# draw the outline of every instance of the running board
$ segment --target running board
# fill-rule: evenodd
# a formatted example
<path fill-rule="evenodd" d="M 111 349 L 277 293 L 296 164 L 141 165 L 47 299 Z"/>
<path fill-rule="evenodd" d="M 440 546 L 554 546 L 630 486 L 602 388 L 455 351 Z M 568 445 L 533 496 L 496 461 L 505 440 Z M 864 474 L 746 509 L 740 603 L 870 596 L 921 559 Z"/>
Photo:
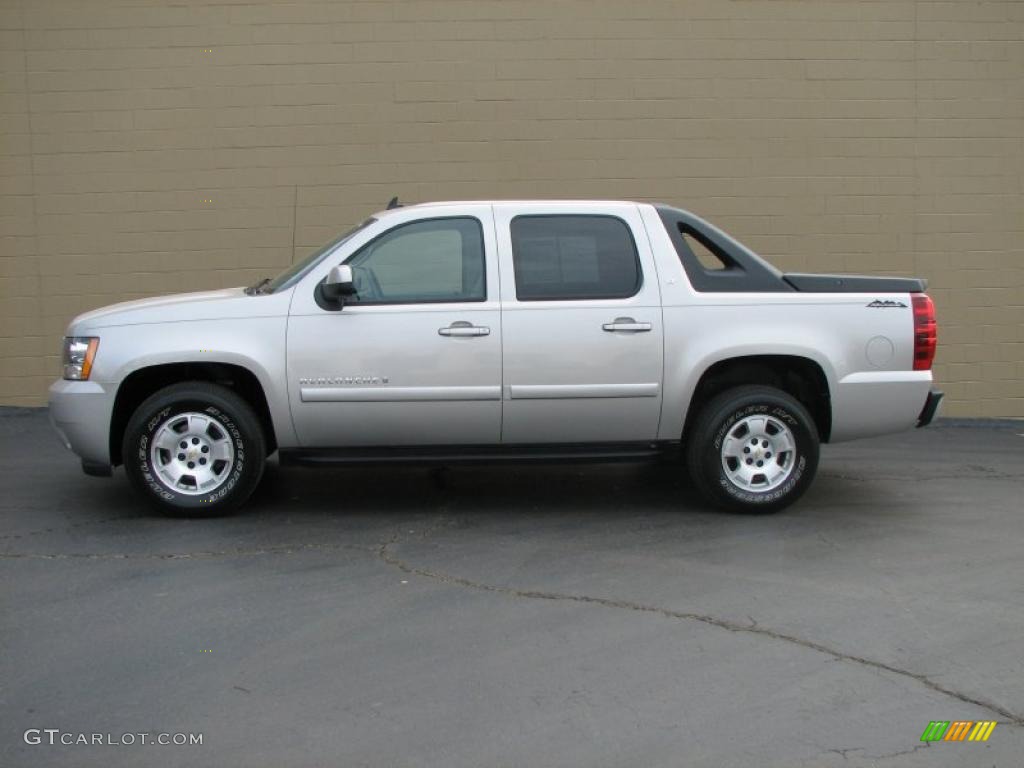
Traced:
<path fill-rule="evenodd" d="M 607 462 L 644 460 L 659 457 L 670 447 L 679 444 L 671 441 L 655 442 L 585 444 L 551 444 L 495 446 L 436 446 L 282 449 L 278 450 L 280 465 L 285 466 L 297 465 L 312 466 L 333 465 L 440 464 L 537 463 Z"/>

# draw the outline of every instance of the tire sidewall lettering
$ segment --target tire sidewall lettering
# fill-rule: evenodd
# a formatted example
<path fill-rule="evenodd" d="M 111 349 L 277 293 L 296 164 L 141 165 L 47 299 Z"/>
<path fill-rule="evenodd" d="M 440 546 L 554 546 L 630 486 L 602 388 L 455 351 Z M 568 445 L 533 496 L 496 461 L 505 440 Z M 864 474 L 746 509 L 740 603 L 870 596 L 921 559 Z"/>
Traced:
<path fill-rule="evenodd" d="M 722 420 L 721 425 L 715 433 L 712 443 L 714 450 L 709 459 L 714 461 L 717 468 L 717 478 L 719 487 L 731 497 L 745 504 L 758 506 L 775 503 L 791 493 L 798 485 L 803 477 L 807 467 L 807 457 L 801 449 L 803 438 L 803 430 L 801 422 L 787 409 L 777 404 L 763 403 L 752 403 L 733 410 Z M 752 415 L 769 415 L 782 421 L 793 430 L 796 446 L 796 463 L 791 474 L 782 485 L 764 493 L 752 492 L 738 488 L 729 480 L 721 466 L 720 453 L 725 438 L 736 423 Z"/>
<path fill-rule="evenodd" d="M 219 407 L 208 403 L 196 404 L 182 402 L 162 407 L 146 420 L 142 434 L 137 445 L 136 457 L 139 472 L 144 484 L 157 497 L 169 503 L 186 508 L 219 502 L 228 496 L 242 479 L 247 467 L 245 439 L 231 414 Z M 210 493 L 196 496 L 176 493 L 162 484 L 157 478 L 150 464 L 149 451 L 156 429 L 175 413 L 187 411 L 194 408 L 214 418 L 227 430 L 235 452 L 235 459 L 229 478 L 220 486 Z"/>

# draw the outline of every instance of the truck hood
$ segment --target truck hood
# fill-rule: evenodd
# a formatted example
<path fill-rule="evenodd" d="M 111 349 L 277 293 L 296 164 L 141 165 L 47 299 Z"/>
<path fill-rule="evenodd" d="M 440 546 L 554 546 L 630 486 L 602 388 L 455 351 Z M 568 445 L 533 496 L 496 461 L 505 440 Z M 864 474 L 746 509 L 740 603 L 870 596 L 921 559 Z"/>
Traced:
<path fill-rule="evenodd" d="M 262 317 L 286 314 L 288 305 L 287 293 L 249 296 L 243 287 L 177 294 L 118 303 L 93 310 L 77 316 L 69 325 L 68 335 L 84 335 L 92 329 L 128 325 Z"/>

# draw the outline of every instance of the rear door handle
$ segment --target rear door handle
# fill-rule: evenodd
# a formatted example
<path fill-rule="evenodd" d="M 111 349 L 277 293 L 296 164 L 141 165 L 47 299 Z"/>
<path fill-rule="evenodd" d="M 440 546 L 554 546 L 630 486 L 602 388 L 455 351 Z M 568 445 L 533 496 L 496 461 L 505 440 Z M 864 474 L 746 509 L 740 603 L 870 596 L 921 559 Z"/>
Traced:
<path fill-rule="evenodd" d="M 438 334 L 444 336 L 469 337 L 486 336 L 490 334 L 490 328 L 482 326 L 475 326 L 466 321 L 457 321 L 446 327 L 438 328 Z"/>
<path fill-rule="evenodd" d="M 648 322 L 637 322 L 631 317 L 618 317 L 613 322 L 602 324 L 603 331 L 612 332 L 648 332 L 652 330 L 652 323 Z"/>

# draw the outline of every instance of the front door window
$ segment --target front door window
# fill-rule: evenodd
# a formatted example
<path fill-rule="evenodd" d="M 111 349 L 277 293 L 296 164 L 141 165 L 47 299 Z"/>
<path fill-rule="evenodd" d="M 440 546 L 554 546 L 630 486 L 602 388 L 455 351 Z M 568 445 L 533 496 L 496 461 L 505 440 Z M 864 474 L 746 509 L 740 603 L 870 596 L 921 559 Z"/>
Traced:
<path fill-rule="evenodd" d="M 469 216 L 418 221 L 396 227 L 365 246 L 345 263 L 352 267 L 357 295 L 350 301 L 360 304 L 391 304 L 477 302 L 486 300 L 483 234 L 479 221 Z"/>

